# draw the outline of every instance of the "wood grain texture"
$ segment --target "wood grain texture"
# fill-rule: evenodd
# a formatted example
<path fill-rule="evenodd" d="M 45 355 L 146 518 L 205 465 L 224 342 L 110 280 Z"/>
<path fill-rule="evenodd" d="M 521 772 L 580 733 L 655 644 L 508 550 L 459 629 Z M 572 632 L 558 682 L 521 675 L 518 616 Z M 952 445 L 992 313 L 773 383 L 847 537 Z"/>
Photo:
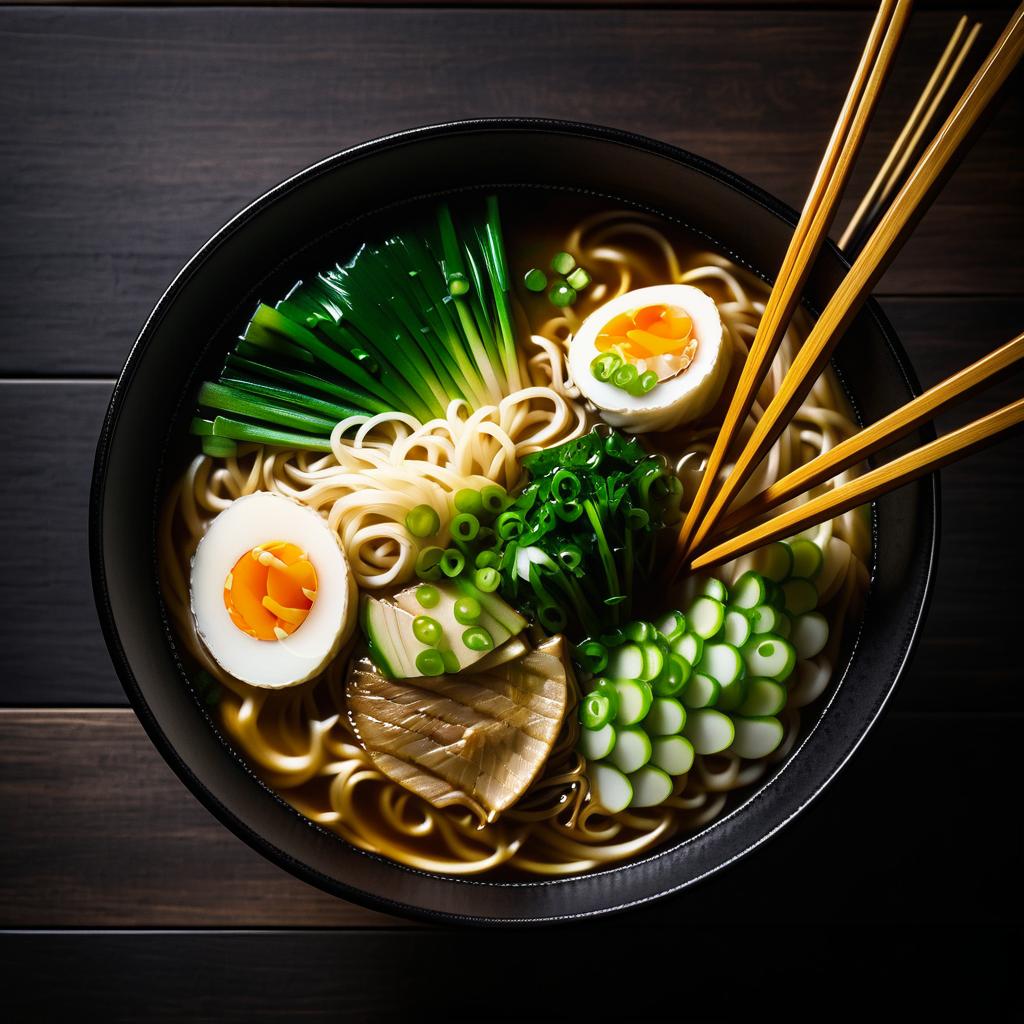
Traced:
<path fill-rule="evenodd" d="M 111 388 L 109 382 L 0 382 L 0 430 L 6 441 L 0 453 L 0 469 L 9 485 L 0 491 L 0 516 L 20 540 L 7 553 L 9 572 L 0 575 L 0 643 L 6 670 L 0 678 L 0 705 L 123 705 L 124 696 L 110 666 L 93 607 L 87 552 L 87 507 L 94 446 Z M 1024 484 L 1018 468 L 1024 455 L 1024 440 L 1016 438 L 945 471 L 943 541 L 936 597 L 916 659 L 901 688 L 898 704 L 905 709 L 1024 708 L 1019 662 L 1006 638 L 1015 632 L 1016 605 L 997 598 L 999 584 L 1024 575 L 1024 549 L 1015 530 L 1024 497 Z M 1011 337 L 1024 323 L 1024 300 L 892 299 L 884 303 L 927 386 Z M 1004 381 L 939 421 L 942 429 L 971 419 L 1020 395 L 1019 375 Z M 964 679 L 983 678 L 983 686 L 965 686 Z"/>
<path fill-rule="evenodd" d="M 727 11 L 506 10 L 52 9 L 6 9 L 0 19 L 0 175 L 8 185 L 0 195 L 0 317 L 20 325 L 18 342 L 0 352 L 0 374 L 114 374 L 149 310 L 184 261 L 227 219 L 271 185 L 340 148 L 398 129 L 454 118 L 516 114 L 603 122 L 660 137 L 718 161 L 799 205 L 833 124 L 870 20 L 869 12 Z M 1018 78 L 999 112 L 883 283 L 887 293 L 1019 293 L 1019 273 L 1006 255 L 1024 245 L 1024 145 L 1017 129 L 1024 107 Z M 928 11 L 915 17 L 843 211 L 850 214 L 948 37 L 953 15 Z M 995 36 L 1005 15 L 985 12 L 985 45 Z"/>
<path fill-rule="evenodd" d="M 0 863 L 11 884 L 0 896 L 0 926 L 136 926 L 148 921 L 164 926 L 256 926 L 294 922 L 336 926 L 394 924 L 393 919 L 338 900 L 280 871 L 226 830 L 189 793 L 160 758 L 131 711 L 57 711 L 0 713 L 0 816 L 5 834 Z M 22 886 L 12 884 L 15 875 L 22 875 Z"/>
<path fill-rule="evenodd" d="M 7 551 L 11 571 L 0 575 L 0 647 L 3 651 L 0 702 L 10 699 L 29 704 L 124 702 L 123 692 L 115 680 L 93 604 L 88 549 L 88 504 L 94 452 L 112 388 L 110 381 L 18 382 L 0 383 L 0 466 L 5 484 L 0 489 L 0 520 L 11 535 L 21 539 Z"/>
<path fill-rule="evenodd" d="M 331 898 L 271 865 L 223 828 L 170 773 L 130 711 L 0 711 L 0 814 L 6 839 L 0 848 L 0 927 L 226 927 L 382 925 L 390 919 Z M 890 713 L 825 796 L 752 858 L 674 898 L 609 920 L 612 928 L 667 924 L 686 919 L 692 932 L 722 923 L 722 906 L 729 906 L 732 925 L 742 934 L 756 934 L 769 920 L 779 925 L 1013 925 L 1024 886 L 1019 870 L 1022 833 L 1006 824 L 1005 803 L 1016 769 L 1021 715 L 912 715 Z M 965 847 L 985 849 L 986 871 L 962 870 Z M 954 880 L 937 900 L 934 882 L 947 875 Z M 1002 876 L 1002 898 L 992 900 L 991 877 Z M 917 862 L 924 855 L 933 859 L 927 872 Z"/>

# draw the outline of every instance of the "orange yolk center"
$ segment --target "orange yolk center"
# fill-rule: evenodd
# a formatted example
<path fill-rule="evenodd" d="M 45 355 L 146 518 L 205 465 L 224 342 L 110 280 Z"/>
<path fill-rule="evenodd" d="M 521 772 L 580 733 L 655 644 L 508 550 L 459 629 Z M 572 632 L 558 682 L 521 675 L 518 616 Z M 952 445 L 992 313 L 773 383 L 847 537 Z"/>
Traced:
<path fill-rule="evenodd" d="M 601 329 L 596 340 L 596 348 L 600 353 L 615 352 L 625 361 L 635 364 L 641 372 L 651 369 L 657 372 L 659 380 L 664 380 L 687 368 L 696 354 L 697 340 L 693 333 L 693 319 L 680 307 L 662 304 L 655 304 L 632 310 L 614 317 Z"/>
<path fill-rule="evenodd" d="M 226 608 L 235 626 L 248 635 L 261 640 L 283 640 L 304 622 L 316 598 L 317 590 L 317 573 L 301 548 L 288 542 L 275 541 L 254 547 L 240 557 L 225 580 L 223 597 Z"/>

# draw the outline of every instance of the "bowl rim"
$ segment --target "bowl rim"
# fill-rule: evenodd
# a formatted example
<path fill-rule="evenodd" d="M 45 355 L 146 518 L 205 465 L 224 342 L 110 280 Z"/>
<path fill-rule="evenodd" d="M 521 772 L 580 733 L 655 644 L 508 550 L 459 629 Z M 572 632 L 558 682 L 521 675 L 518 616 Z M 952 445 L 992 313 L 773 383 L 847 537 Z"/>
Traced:
<path fill-rule="evenodd" d="M 303 168 L 252 200 L 220 227 L 177 272 L 147 316 L 115 382 L 97 442 L 89 501 L 89 552 L 94 599 L 108 651 L 128 701 L 156 749 L 188 789 L 217 820 L 256 851 L 305 882 L 367 908 L 426 921 L 518 927 L 578 921 L 619 913 L 679 892 L 741 860 L 783 829 L 820 795 L 852 758 L 885 710 L 915 650 L 933 595 L 941 523 L 940 480 L 937 472 L 923 479 L 931 524 L 921 581 L 921 597 L 890 680 L 853 743 L 828 774 L 814 782 L 800 805 L 758 838 L 744 843 L 741 851 L 703 872 L 646 896 L 579 912 L 517 918 L 462 914 L 419 906 L 373 893 L 324 873 L 292 856 L 255 830 L 210 791 L 168 738 L 143 694 L 120 639 L 108 589 L 102 530 L 108 459 L 125 397 L 164 317 L 181 292 L 220 246 L 268 207 L 320 175 L 384 151 L 430 139 L 487 132 L 544 132 L 615 143 L 659 156 L 701 173 L 732 189 L 792 227 L 799 219 L 796 211 L 750 181 L 715 162 L 671 144 L 629 131 L 571 120 L 506 116 L 441 122 L 395 132 L 348 147 Z M 874 320 L 908 390 L 915 396 L 922 391 L 917 376 L 890 322 L 872 295 L 861 308 Z M 567 883 L 584 876 L 507 882 L 487 881 L 494 887 L 528 887 Z M 842 268 L 850 268 L 850 258 L 829 238 L 823 245 Z M 485 880 L 429 873 L 430 877 L 477 886 Z M 634 863 L 630 861 L 614 867 L 625 870 Z M 923 429 L 934 437 L 932 426 Z"/>

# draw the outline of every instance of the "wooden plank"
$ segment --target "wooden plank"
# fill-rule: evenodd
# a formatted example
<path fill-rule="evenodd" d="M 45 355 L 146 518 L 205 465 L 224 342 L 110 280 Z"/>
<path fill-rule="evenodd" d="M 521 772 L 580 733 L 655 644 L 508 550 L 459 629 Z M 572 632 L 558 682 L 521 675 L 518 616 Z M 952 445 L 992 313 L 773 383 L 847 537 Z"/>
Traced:
<path fill-rule="evenodd" d="M 1024 461 L 1024 437 L 1019 436 L 942 471 L 941 537 L 937 583 L 918 651 L 896 698 L 900 708 L 1024 708 L 1021 665 L 1014 643 L 1019 615 L 1007 606 L 1012 582 L 1024 573 L 1024 548 L 1019 529 L 1024 490 L 1020 468 Z M 923 387 L 929 387 L 1024 330 L 1024 300 L 996 303 L 980 300 L 965 305 L 955 300 L 936 299 L 926 302 L 888 301 L 884 304 L 919 373 Z M 1023 375 L 1018 371 L 937 420 L 937 429 L 942 433 L 1021 397 Z"/>
<path fill-rule="evenodd" d="M 738 934 L 759 934 L 768 922 L 783 925 L 995 926 L 1016 924 L 1018 897 L 1022 895 L 1020 823 L 1006 815 L 1015 802 L 1019 715 L 912 715 L 890 713 L 826 795 L 755 855 L 688 892 L 612 920 L 613 927 L 671 924 L 685 917 L 691 930 L 721 924 L 724 906 Z M 0 712 L 0 805 L 6 837 L 0 848 L 0 928 L 162 927 L 380 926 L 391 920 L 320 893 L 270 864 L 222 827 L 172 776 L 130 711 L 6 711 Z"/>
<path fill-rule="evenodd" d="M 4 650 L 1 698 L 31 703 L 61 703 L 124 702 L 124 693 L 114 677 L 93 604 L 89 568 L 88 533 L 89 487 L 96 441 L 113 385 L 108 381 L 19 382 L 0 384 L 0 435 L 4 440 L 0 456 L 5 484 L 0 490 L 0 518 L 9 537 L 19 539 L 4 554 L 9 569 L 0 575 L 0 645 Z"/>
<path fill-rule="evenodd" d="M 746 950 L 746 939 L 730 925 L 706 926 L 696 932 L 683 918 L 656 930 L 612 931 L 606 927 L 538 930 L 530 933 L 458 931 L 114 932 L 19 934 L 0 937 L 0 950 L 6 970 L 5 1007 L 25 1010 L 31 1020 L 75 1017 L 86 1004 L 97 1019 L 112 1021 L 367 1021 L 416 1019 L 451 1000 L 443 1015 L 450 1020 L 548 1020 L 563 1006 L 579 1019 L 605 1020 L 610 994 L 622 991 L 629 1004 L 629 1019 L 655 1022 L 679 1020 L 678 1003 L 691 1021 L 764 1019 L 766 1006 L 777 1007 L 797 989 L 802 1005 L 831 1005 L 841 987 L 844 1011 L 866 1016 L 877 1010 L 879 989 L 885 984 L 885 1007 L 912 1017 L 940 996 L 945 1013 L 962 1007 L 969 1019 L 1012 1020 L 1019 1004 L 1016 986 L 1018 934 L 1008 929 L 903 927 L 881 931 L 826 926 L 809 929 L 766 923 L 758 933 L 771 942 L 771 954 Z M 677 990 L 654 980 L 663 966 L 654 960 L 646 985 L 589 984 L 584 977 L 590 949 L 600 949 L 610 939 L 630 943 L 638 959 L 657 944 L 667 952 L 702 950 L 700 971 L 687 967 Z M 780 989 L 782 970 L 795 988 Z M 505 977 L 504 963 L 517 965 Z"/>
<path fill-rule="evenodd" d="M 0 806 L 6 835 L 0 862 L 27 884 L 19 896 L 15 885 L 1 885 L 0 926 L 50 927 L 72 922 L 77 926 L 132 927 L 149 920 L 158 926 L 259 926 L 301 921 L 317 926 L 377 926 L 394 922 L 390 917 L 338 900 L 280 871 L 221 826 L 190 794 L 167 767 L 130 711 L 0 712 Z"/>
<path fill-rule="evenodd" d="M 16 382 L 0 383 L 0 460 L 6 485 L 0 489 L 0 519 L 15 542 L 4 553 L 8 570 L 0 576 L 0 643 L 5 653 L 0 699 L 33 704 L 124 703 L 124 694 L 113 675 L 93 603 L 88 550 L 88 503 L 94 451 L 112 387 L 109 381 L 71 382 Z"/>
<path fill-rule="evenodd" d="M 87 509 L 93 450 L 110 389 L 109 382 L 0 382 L 0 435 L 6 439 L 0 455 L 0 471 L 8 485 L 0 493 L 0 516 L 18 541 L 6 552 L 8 571 L 0 576 L 0 644 L 5 652 L 5 671 L 0 679 L 0 705 L 117 705 L 125 703 L 99 632 L 91 594 L 87 549 Z M 917 658 L 901 689 L 901 708 L 1023 708 L 1018 658 L 1009 638 L 1016 635 L 1016 608 L 995 595 L 999 582 L 1024 576 L 1024 549 L 1016 533 L 1024 486 L 1018 467 L 1024 454 L 1024 439 L 1016 438 L 945 471 L 943 545 L 936 597 Z M 885 302 L 926 384 L 933 383 L 1020 331 L 1022 308 L 1020 300 L 904 299 Z M 969 404 L 949 422 L 958 422 L 1011 400 L 1020 392 L 1011 379 Z M 964 679 L 984 680 L 965 688 Z"/>
<path fill-rule="evenodd" d="M 400 10 L 146 9 L 7 9 L 0 17 L 0 175 L 8 186 L 0 197 L 0 316 L 20 331 L 0 357 L 0 374 L 115 373 L 153 302 L 189 255 L 237 210 L 281 179 L 338 149 L 395 130 L 451 118 L 514 114 L 563 117 L 607 123 L 664 138 L 725 164 L 799 206 L 832 125 L 869 21 L 868 12 L 660 10 Z M 1024 151 L 1018 126 L 1023 106 L 1019 79 L 997 116 L 883 284 L 888 293 L 1018 293 L 1021 280 L 1010 254 L 1024 244 Z M 861 184 L 867 182 L 951 31 L 952 15 L 926 12 L 916 17 L 862 161 Z M 1005 17 L 989 13 L 984 38 L 992 38 Z"/>

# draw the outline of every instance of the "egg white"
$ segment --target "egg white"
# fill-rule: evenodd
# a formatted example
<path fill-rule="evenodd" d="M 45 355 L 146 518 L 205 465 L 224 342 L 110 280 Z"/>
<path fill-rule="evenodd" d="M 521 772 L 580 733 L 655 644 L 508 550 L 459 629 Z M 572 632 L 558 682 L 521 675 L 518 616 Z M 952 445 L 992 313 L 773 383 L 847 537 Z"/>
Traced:
<path fill-rule="evenodd" d="M 731 366 L 731 348 L 715 303 L 704 291 L 681 283 L 645 287 L 624 293 L 595 310 L 583 323 L 570 342 L 568 362 L 571 378 L 583 395 L 595 405 L 606 422 L 634 433 L 668 429 L 703 416 L 718 399 Z M 634 396 L 611 384 L 597 380 L 590 370 L 591 363 L 600 353 L 596 347 L 597 337 L 608 322 L 620 314 L 642 307 L 660 304 L 681 308 L 691 317 L 698 344 L 693 362 L 677 376 L 660 382 L 647 394 Z"/>
<path fill-rule="evenodd" d="M 256 687 L 281 688 L 304 682 L 321 670 L 353 632 L 356 620 L 356 584 L 338 536 L 315 511 L 289 498 L 269 492 L 259 492 L 237 499 L 213 520 L 199 544 L 192 560 L 190 582 L 192 611 L 198 635 L 214 659 L 231 675 Z M 257 545 L 277 541 L 291 542 L 304 550 L 317 573 L 317 596 L 304 622 L 284 640 L 259 640 L 240 631 L 231 619 L 223 598 L 225 580 L 240 557 Z"/>

